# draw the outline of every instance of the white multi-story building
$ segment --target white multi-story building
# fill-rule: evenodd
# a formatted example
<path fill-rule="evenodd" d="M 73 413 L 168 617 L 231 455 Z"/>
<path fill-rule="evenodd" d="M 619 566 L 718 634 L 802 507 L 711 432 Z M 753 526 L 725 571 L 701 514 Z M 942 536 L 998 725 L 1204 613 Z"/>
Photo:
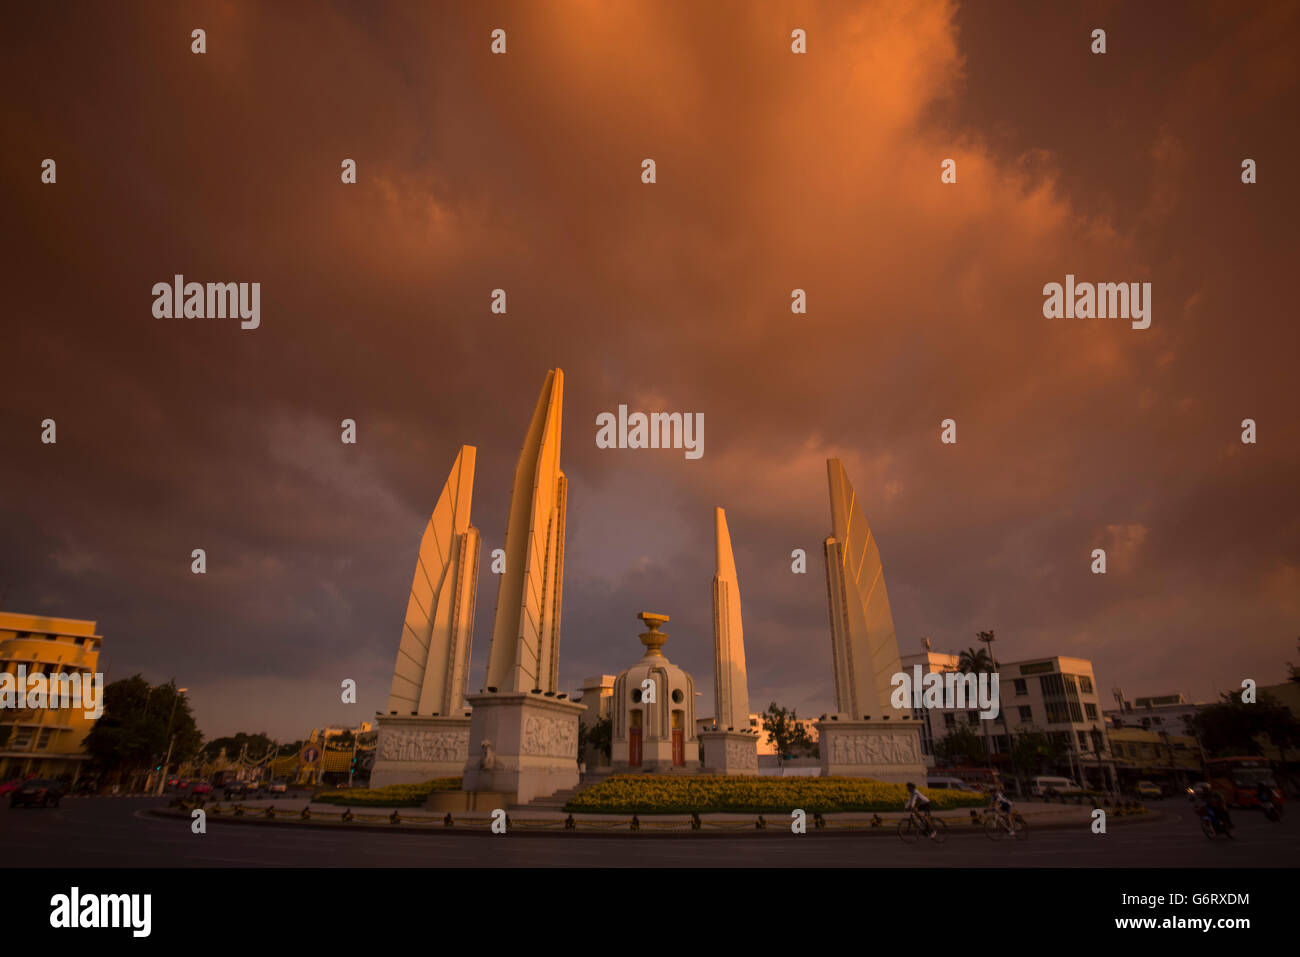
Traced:
<path fill-rule="evenodd" d="M 1190 733 L 1189 721 L 1206 705 L 1188 702 L 1182 694 L 1169 694 L 1157 696 L 1139 697 L 1131 701 L 1124 699 L 1121 691 L 1115 691 L 1120 707 L 1105 710 L 1104 715 L 1118 726 L 1135 727 L 1157 732 L 1165 732 L 1171 735 L 1186 735 Z"/>
<path fill-rule="evenodd" d="M 978 706 L 972 702 L 965 708 L 918 708 L 912 712 L 922 723 L 922 744 L 928 766 L 936 767 L 935 744 L 960 727 L 968 727 L 990 747 L 992 764 L 1005 774 L 1012 770 L 1009 754 L 1015 738 L 1030 731 L 1042 732 L 1062 748 L 1063 758 L 1046 773 L 1066 774 L 1085 786 L 1108 789 L 1116 785 L 1115 768 L 1091 662 L 1080 658 L 1057 656 L 999 663 L 999 715 L 990 719 L 981 718 Z M 924 673 L 959 671 L 959 655 L 927 652 L 902 658 L 903 671 L 910 674 L 918 664 Z"/>

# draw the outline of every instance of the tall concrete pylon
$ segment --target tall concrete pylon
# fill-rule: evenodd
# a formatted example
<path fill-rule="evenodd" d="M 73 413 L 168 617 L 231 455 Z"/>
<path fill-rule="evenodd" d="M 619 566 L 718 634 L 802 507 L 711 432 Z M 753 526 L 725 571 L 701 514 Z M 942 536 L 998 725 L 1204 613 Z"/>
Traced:
<path fill-rule="evenodd" d="M 461 716 L 464 710 L 467 675 L 473 630 L 480 543 L 480 533 L 470 522 L 476 447 L 462 445 L 422 536 L 395 665 L 387 711 L 391 714 Z"/>
<path fill-rule="evenodd" d="M 730 728 L 739 731 L 749 729 L 749 705 L 740 595 L 731 542 L 724 509 L 718 506 L 715 510 L 715 534 L 716 568 L 713 584 L 713 620 L 715 660 L 715 712 L 717 728 L 724 731 Z"/>
<path fill-rule="evenodd" d="M 901 671 L 900 657 L 878 548 L 840 459 L 828 459 L 832 533 L 824 542 L 837 711 L 854 721 L 862 720 L 865 714 L 876 720 L 891 713 L 892 676 Z"/>
<path fill-rule="evenodd" d="M 557 692 L 567 490 L 566 479 L 560 468 L 563 371 L 557 368 L 548 372 L 517 462 L 505 541 L 506 568 L 500 579 L 486 685 L 504 692 Z"/>

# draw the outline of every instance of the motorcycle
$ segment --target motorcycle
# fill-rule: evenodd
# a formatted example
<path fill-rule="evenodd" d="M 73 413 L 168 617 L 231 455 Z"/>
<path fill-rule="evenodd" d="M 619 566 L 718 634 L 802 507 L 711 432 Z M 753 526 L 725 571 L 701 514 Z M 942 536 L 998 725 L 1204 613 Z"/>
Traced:
<path fill-rule="evenodd" d="M 1280 823 L 1282 812 L 1280 805 L 1269 796 L 1265 796 L 1261 798 L 1260 805 L 1267 820 L 1273 823 Z"/>
<path fill-rule="evenodd" d="M 1212 840 L 1218 835 L 1224 835 L 1230 839 L 1234 839 L 1232 832 L 1233 828 L 1223 817 L 1207 808 L 1198 809 L 1202 831 L 1207 838 Z"/>

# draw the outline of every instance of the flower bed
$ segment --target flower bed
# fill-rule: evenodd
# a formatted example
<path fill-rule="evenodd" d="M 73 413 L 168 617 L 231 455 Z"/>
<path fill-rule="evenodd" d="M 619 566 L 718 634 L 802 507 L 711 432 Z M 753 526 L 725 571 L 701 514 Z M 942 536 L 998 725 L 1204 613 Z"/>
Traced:
<path fill-rule="evenodd" d="M 901 811 L 908 795 L 905 786 L 861 778 L 829 777 L 768 778 L 751 776 L 659 775 L 615 775 L 595 786 L 577 793 L 565 806 L 566 811 L 596 813 L 678 814 L 695 812 L 786 813 L 798 808 L 810 813 L 869 811 Z M 964 791 L 922 788 L 936 810 L 986 805 L 988 797 Z"/>
<path fill-rule="evenodd" d="M 312 799 L 317 802 L 360 807 L 422 807 L 431 792 L 456 790 L 461 787 L 462 778 L 442 778 L 415 784 L 392 785 L 373 789 L 353 789 L 322 792 Z"/>

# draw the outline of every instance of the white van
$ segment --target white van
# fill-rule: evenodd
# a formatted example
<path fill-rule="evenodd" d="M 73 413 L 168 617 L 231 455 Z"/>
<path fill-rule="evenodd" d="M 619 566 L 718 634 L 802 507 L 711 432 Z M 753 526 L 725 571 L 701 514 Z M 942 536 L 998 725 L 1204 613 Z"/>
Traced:
<path fill-rule="evenodd" d="M 1060 794 L 1080 793 L 1083 789 L 1071 779 L 1065 777 L 1039 776 L 1032 779 L 1031 790 L 1032 795 L 1036 797 L 1042 797 L 1050 790 Z"/>
<path fill-rule="evenodd" d="M 927 787 L 935 789 L 948 789 L 968 791 L 974 790 L 959 778 L 943 776 L 930 776 L 927 780 Z"/>

